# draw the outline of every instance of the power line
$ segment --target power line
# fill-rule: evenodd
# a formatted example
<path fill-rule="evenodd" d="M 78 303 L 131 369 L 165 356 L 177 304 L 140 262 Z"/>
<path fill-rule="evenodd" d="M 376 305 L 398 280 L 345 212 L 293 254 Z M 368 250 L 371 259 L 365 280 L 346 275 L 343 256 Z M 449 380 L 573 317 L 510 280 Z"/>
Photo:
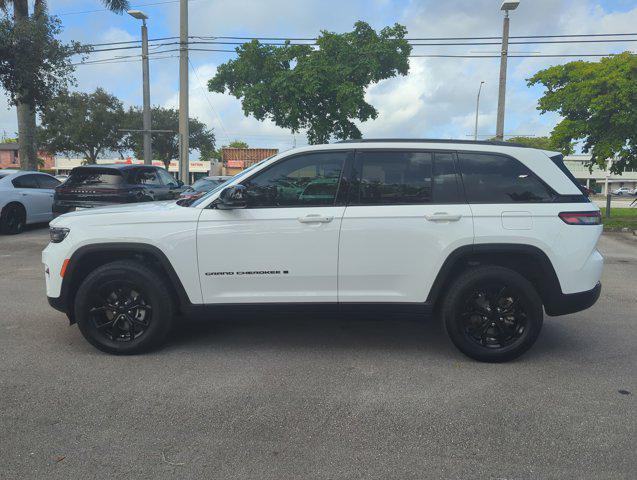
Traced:
<path fill-rule="evenodd" d="M 198 85 L 203 94 L 203 95 L 207 102 L 210 108 L 217 117 L 222 130 L 223 130 L 224 134 L 229 142 L 231 142 L 230 138 L 227 134 L 225 127 L 222 120 L 220 116 L 214 108 L 209 98 L 207 93 L 202 86 L 200 78 L 198 76 L 197 72 L 189 58 L 188 57 L 188 62 L 197 80 Z"/>
<path fill-rule="evenodd" d="M 53 15 L 60 16 L 65 16 L 86 14 L 106 12 L 115 13 L 108 9 L 93 9 L 95 10 L 90 10 L 70 12 L 64 12 Z M 164 1 L 132 5 L 130 5 L 131 8 L 150 7 L 159 6 L 169 4 L 179 3 L 180 0 L 166 0 Z M 194 0 L 186 0 L 190 2 Z"/>

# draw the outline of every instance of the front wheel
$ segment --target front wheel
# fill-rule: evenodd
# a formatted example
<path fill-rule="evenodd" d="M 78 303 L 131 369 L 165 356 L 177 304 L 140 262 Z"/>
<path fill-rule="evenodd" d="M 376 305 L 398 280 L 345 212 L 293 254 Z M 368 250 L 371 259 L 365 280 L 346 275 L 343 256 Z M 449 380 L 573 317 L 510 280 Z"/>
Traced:
<path fill-rule="evenodd" d="M 161 275 L 143 265 L 133 261 L 117 261 L 98 267 L 82 282 L 75 298 L 74 308 L 78 326 L 82 334 L 92 345 L 105 352 L 115 354 L 137 354 L 159 346 L 165 341 L 173 321 L 174 306 L 171 293 Z"/>
<path fill-rule="evenodd" d="M 451 286 L 443 303 L 442 312 L 445 327 L 450 338 L 456 347 L 467 356 L 480 361 L 491 362 L 503 362 L 517 358 L 529 349 L 535 342 L 540 332 L 543 321 L 543 313 L 542 302 L 533 285 L 526 279 L 516 272 L 507 268 L 496 266 L 481 266 L 470 270 L 458 277 Z"/>

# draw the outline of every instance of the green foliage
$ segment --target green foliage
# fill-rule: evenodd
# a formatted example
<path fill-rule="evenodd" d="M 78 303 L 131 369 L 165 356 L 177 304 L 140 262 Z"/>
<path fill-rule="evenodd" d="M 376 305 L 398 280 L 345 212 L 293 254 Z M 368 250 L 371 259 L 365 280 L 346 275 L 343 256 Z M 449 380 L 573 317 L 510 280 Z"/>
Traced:
<path fill-rule="evenodd" d="M 629 169 L 637 169 L 637 56 L 625 52 L 618 55 L 604 58 L 597 62 L 576 61 L 542 70 L 528 80 L 529 85 L 542 84 L 546 89 L 544 96 L 540 99 L 538 108 L 542 113 L 550 111 L 559 113 L 563 118 L 552 131 L 552 138 L 559 149 L 567 149 L 575 141 L 583 141 L 583 152 L 592 154 L 592 164 L 597 164 L 605 168 L 607 158 L 614 158 L 611 169 L 614 174 Z"/>
<path fill-rule="evenodd" d="M 119 131 L 125 113 L 121 101 L 99 88 L 93 93 L 63 93 L 50 102 L 43 112 L 41 120 L 42 126 L 39 131 L 39 137 L 45 149 L 52 154 L 58 153 L 83 155 L 88 163 L 94 163 L 99 155 L 107 151 L 114 151 L 122 149 L 123 132 Z"/>
<path fill-rule="evenodd" d="M 179 111 L 175 109 L 169 109 L 154 106 L 151 110 L 152 130 L 171 130 L 176 133 L 152 133 L 152 151 L 154 159 L 160 159 L 168 169 L 171 160 L 179 158 L 179 143 L 177 133 L 179 129 Z M 214 156 L 215 138 L 213 131 L 197 119 L 190 118 L 189 123 L 189 144 L 190 150 L 195 149 L 199 150 L 201 159 L 208 160 Z M 143 136 L 141 132 L 132 132 L 126 135 L 125 148 L 132 150 L 137 158 L 143 158 Z M 134 129 L 141 129 L 143 125 L 142 112 L 141 107 L 131 107 L 126 114 L 125 128 Z"/>
<path fill-rule="evenodd" d="M 61 31 L 61 22 L 55 17 L 49 17 L 44 12 L 27 18 L 15 21 L 7 15 L 0 19 L 0 85 L 4 88 L 11 104 L 26 103 L 39 110 L 50 100 L 65 90 L 74 81 L 70 75 L 73 70 L 70 56 L 76 54 L 86 53 L 91 50 L 75 41 L 65 45 L 55 38 Z"/>
<path fill-rule="evenodd" d="M 235 140 L 231 142 L 230 143 L 227 147 L 232 148 L 240 148 L 245 149 L 249 148 L 249 146 L 246 142 L 238 140 Z"/>
<path fill-rule="evenodd" d="M 264 45 L 255 40 L 237 48 L 238 58 L 220 65 L 215 76 L 208 83 L 209 90 L 215 92 L 227 92 L 242 100 L 244 115 L 252 115 L 259 120 L 270 119 L 277 125 L 295 132 L 306 129 L 309 143 L 327 143 L 332 136 L 340 139 L 361 138 L 361 133 L 352 120 L 364 121 L 376 118 L 379 112 L 364 99 L 365 90 L 370 84 L 408 72 L 411 47 L 405 39 L 406 29 L 400 25 L 384 28 L 378 34 L 367 23 L 358 21 L 352 32 L 341 34 L 323 31 L 317 41 L 317 48 L 310 45 L 291 45 L 288 41 L 282 46 Z"/>
<path fill-rule="evenodd" d="M 515 137 L 511 137 L 504 140 L 511 143 L 515 143 L 538 149 L 553 151 L 561 151 L 566 154 L 571 153 L 571 149 L 570 148 L 565 151 L 556 144 L 552 137 L 548 136 L 532 137 L 528 137 L 519 136 Z"/>

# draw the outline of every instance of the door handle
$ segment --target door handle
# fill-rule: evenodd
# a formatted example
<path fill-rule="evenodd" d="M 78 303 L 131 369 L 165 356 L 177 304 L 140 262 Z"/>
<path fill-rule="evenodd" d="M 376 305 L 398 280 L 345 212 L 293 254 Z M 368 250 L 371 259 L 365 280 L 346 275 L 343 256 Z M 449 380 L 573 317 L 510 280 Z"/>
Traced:
<path fill-rule="evenodd" d="M 445 212 L 437 212 L 431 215 L 425 215 L 425 217 L 428 221 L 437 222 L 448 222 L 459 221 L 462 217 L 462 215 L 456 214 L 449 214 Z"/>
<path fill-rule="evenodd" d="M 307 215 L 304 217 L 298 217 L 297 220 L 301 223 L 328 223 L 332 221 L 333 220 L 333 216 L 327 216 L 315 214 L 309 214 L 311 215 Z"/>

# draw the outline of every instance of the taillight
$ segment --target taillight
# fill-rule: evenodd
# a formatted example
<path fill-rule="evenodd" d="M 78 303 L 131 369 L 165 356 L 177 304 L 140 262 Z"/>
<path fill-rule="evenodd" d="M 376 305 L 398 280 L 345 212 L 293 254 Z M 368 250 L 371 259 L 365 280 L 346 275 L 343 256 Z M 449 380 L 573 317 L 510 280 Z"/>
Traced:
<path fill-rule="evenodd" d="M 559 213 L 559 217 L 566 223 L 570 225 L 597 225 L 601 224 L 601 211 L 587 211 L 585 212 L 563 212 Z"/>

